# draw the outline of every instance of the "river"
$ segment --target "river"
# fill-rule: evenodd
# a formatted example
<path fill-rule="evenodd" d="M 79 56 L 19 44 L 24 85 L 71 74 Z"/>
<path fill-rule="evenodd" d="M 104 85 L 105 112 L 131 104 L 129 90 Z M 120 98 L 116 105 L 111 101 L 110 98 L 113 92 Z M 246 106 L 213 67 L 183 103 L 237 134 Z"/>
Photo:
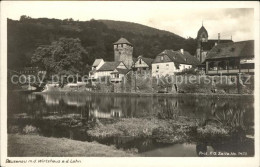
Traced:
<path fill-rule="evenodd" d="M 100 119 L 106 121 L 114 120 L 122 118 L 136 118 L 159 117 L 167 117 L 167 114 L 163 116 L 157 113 L 163 111 L 170 114 L 170 119 L 176 119 L 180 116 L 192 118 L 204 119 L 205 120 L 212 117 L 216 113 L 226 112 L 229 110 L 243 110 L 243 124 L 248 127 L 254 127 L 254 100 L 250 98 L 203 98 L 187 96 L 188 97 L 154 97 L 150 96 L 146 97 L 132 97 L 122 96 L 75 94 L 71 95 L 61 94 L 35 94 L 13 93 L 8 93 L 8 127 L 15 125 L 22 129 L 27 125 L 33 125 L 39 129 L 39 135 L 58 138 L 62 137 L 69 138 L 74 140 L 89 141 L 93 140 L 84 132 L 80 126 L 84 126 L 94 119 Z M 167 144 L 159 143 L 151 139 L 142 139 L 125 136 L 123 137 L 114 137 L 103 140 L 98 140 L 101 144 L 113 145 L 121 149 L 136 150 L 140 156 L 159 157 L 157 156 L 170 157 L 194 157 L 199 156 L 199 149 L 207 150 L 209 155 L 220 150 L 227 153 L 236 152 L 247 152 L 248 156 L 254 156 L 253 143 L 247 143 L 243 145 L 210 145 L 193 142 L 178 144 Z M 82 125 L 75 127 L 65 128 L 54 123 L 48 119 L 42 119 L 54 116 L 65 117 L 76 116 L 81 117 Z M 251 136 L 254 133 L 250 132 Z"/>

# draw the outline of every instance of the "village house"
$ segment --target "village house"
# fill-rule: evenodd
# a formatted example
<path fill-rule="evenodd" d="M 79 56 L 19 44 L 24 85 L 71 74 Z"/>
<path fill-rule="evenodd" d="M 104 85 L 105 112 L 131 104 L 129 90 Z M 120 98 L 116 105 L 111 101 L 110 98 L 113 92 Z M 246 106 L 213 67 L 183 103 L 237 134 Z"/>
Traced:
<path fill-rule="evenodd" d="M 137 71 L 138 74 L 146 74 L 150 73 L 151 69 L 152 69 L 152 65 L 153 59 L 151 58 L 147 58 L 142 56 L 138 56 L 138 57 L 135 61 L 133 68 L 133 70 Z"/>
<path fill-rule="evenodd" d="M 98 78 L 98 74 L 95 72 L 105 63 L 103 59 L 96 59 L 93 64 L 92 67 L 91 71 L 89 73 L 89 79 L 96 80 Z"/>
<path fill-rule="evenodd" d="M 184 70 L 185 69 L 189 69 L 200 64 L 200 63 L 194 56 L 190 55 L 190 53 L 182 49 L 178 51 L 169 50 L 165 50 L 159 54 L 157 55 L 152 64 L 152 76 L 160 76 L 173 75 L 177 72 L 180 72 Z"/>
<path fill-rule="evenodd" d="M 103 77 L 109 77 L 113 76 L 111 74 L 113 71 L 114 73 L 117 68 L 117 70 L 119 69 L 123 69 L 128 70 L 126 66 L 125 66 L 123 62 L 116 61 L 114 62 L 104 62 L 104 63 L 100 68 L 96 70 L 94 75 L 96 76 L 95 80 L 96 79 Z"/>
<path fill-rule="evenodd" d="M 110 62 L 107 62 L 102 59 L 96 59 L 92 65 L 92 69 L 89 73 L 89 79 L 93 81 L 95 81 L 99 78 L 104 77 L 109 77 L 111 78 L 111 82 L 121 82 L 124 75 L 125 75 L 131 70 L 133 63 L 133 47 L 131 43 L 127 40 L 124 38 L 120 38 L 117 42 L 113 43 L 114 47 L 114 61 Z"/>
<path fill-rule="evenodd" d="M 208 53 L 215 45 L 223 43 L 228 43 L 233 42 L 232 40 L 228 39 L 220 39 L 220 32 L 218 35 L 218 39 L 208 39 L 208 33 L 205 27 L 202 24 L 202 26 L 199 30 L 197 34 L 197 43 L 196 56 L 199 61 L 203 63 L 206 58 Z"/>
<path fill-rule="evenodd" d="M 218 75 L 222 74 L 227 75 L 235 75 L 239 73 L 255 74 L 254 73 L 254 40 L 247 40 L 249 41 L 244 41 L 228 43 L 219 44 L 213 47 L 213 48 L 208 54 L 207 58 L 205 59 L 206 67 L 206 74 L 211 75 Z"/>
<path fill-rule="evenodd" d="M 111 73 L 111 82 L 117 83 L 122 82 L 124 77 L 126 76 L 124 75 L 126 75 L 132 70 L 128 69 L 117 68 L 112 72 Z"/>

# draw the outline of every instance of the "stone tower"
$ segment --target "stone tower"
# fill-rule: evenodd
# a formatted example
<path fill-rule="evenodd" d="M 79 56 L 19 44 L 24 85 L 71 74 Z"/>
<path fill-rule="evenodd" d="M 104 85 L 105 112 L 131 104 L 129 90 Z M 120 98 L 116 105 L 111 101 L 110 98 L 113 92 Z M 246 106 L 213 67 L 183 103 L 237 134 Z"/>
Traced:
<path fill-rule="evenodd" d="M 196 54 L 199 61 L 202 62 L 204 61 L 206 57 L 206 53 L 203 52 L 203 46 L 206 45 L 204 44 L 208 42 L 208 33 L 204 26 L 202 24 L 202 26 L 199 30 L 197 36 L 197 49 Z"/>
<path fill-rule="evenodd" d="M 130 69 L 132 67 L 133 61 L 133 47 L 131 43 L 124 38 L 120 38 L 118 41 L 113 44 L 114 46 L 114 61 L 121 61 L 125 64 L 128 69 Z"/>

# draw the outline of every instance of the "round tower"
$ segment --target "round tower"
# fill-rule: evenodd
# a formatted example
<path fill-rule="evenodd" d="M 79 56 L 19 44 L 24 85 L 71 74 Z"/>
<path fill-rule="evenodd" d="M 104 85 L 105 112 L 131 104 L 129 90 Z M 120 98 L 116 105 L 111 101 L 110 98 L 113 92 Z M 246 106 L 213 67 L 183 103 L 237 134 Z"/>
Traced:
<path fill-rule="evenodd" d="M 114 47 L 114 61 L 121 61 L 125 64 L 128 69 L 130 69 L 132 65 L 133 61 L 133 47 L 131 43 L 124 38 L 120 38 L 117 42 L 113 43 Z"/>

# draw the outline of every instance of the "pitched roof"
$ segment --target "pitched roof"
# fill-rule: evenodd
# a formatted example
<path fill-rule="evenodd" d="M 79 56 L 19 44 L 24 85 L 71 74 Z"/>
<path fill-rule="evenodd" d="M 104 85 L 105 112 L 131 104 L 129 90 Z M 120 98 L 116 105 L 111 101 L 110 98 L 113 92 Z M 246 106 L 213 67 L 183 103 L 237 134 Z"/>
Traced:
<path fill-rule="evenodd" d="M 132 46 L 132 45 L 129 41 L 124 38 L 121 37 L 117 42 L 113 43 L 114 44 L 127 44 Z"/>
<path fill-rule="evenodd" d="M 165 50 L 163 52 L 158 55 L 167 55 L 173 62 L 181 64 L 197 65 L 201 64 L 200 63 L 194 56 L 190 55 L 190 53 L 186 51 L 184 51 L 182 55 L 181 51 Z"/>
<path fill-rule="evenodd" d="M 138 61 L 139 58 L 143 60 L 148 66 L 152 66 L 151 65 L 154 59 L 150 58 L 143 57 L 142 55 L 138 56 L 138 60 L 137 58 L 135 62 Z"/>
<path fill-rule="evenodd" d="M 227 43 L 219 44 L 213 47 L 208 54 L 208 55 L 206 58 L 206 60 L 211 59 L 228 58 L 233 57 L 254 57 L 254 40 L 249 40 L 247 41 L 243 41 L 231 43 Z"/>
<path fill-rule="evenodd" d="M 181 58 L 180 54 L 177 54 L 179 53 L 172 50 L 165 50 L 159 54 L 159 56 L 166 55 L 174 62 L 178 63 L 182 63 L 184 61 L 182 57 Z"/>
<path fill-rule="evenodd" d="M 223 40 L 219 39 L 221 40 L 215 39 L 211 39 L 206 42 L 203 42 L 202 45 L 203 50 L 208 51 L 212 49 L 215 45 L 217 42 L 218 44 L 225 43 L 231 43 L 234 41 L 230 40 Z"/>
<path fill-rule="evenodd" d="M 185 51 L 184 50 L 183 55 L 179 50 L 180 54 L 182 54 L 183 57 L 185 61 L 183 64 L 198 65 L 200 64 L 199 60 L 195 57 L 190 54 L 189 52 Z"/>
<path fill-rule="evenodd" d="M 112 74 L 124 74 L 124 75 L 128 73 L 130 70 L 131 69 L 124 69 L 116 68 L 117 72 L 112 72 Z"/>
<path fill-rule="evenodd" d="M 121 62 L 117 61 L 113 62 L 106 62 L 96 71 L 114 71 L 118 66 Z"/>
<path fill-rule="evenodd" d="M 96 69 L 89 71 L 89 74 L 93 75 L 96 71 Z"/>
<path fill-rule="evenodd" d="M 95 67 L 99 65 L 99 63 L 104 59 L 95 59 L 95 60 L 92 66 Z"/>

